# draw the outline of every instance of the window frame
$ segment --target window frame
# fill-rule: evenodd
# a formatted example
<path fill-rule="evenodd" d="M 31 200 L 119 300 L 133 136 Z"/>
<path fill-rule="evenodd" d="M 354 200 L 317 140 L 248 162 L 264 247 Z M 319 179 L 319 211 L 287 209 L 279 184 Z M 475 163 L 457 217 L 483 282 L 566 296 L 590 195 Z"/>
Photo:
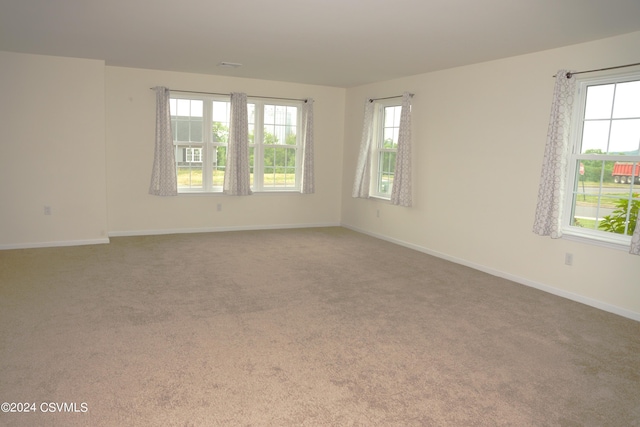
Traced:
<path fill-rule="evenodd" d="M 253 124 L 254 134 L 254 138 L 253 142 L 249 141 L 249 148 L 254 150 L 253 156 L 254 162 L 249 166 L 252 171 L 252 182 L 251 187 L 253 192 L 262 192 L 266 193 L 281 192 L 300 192 L 301 188 L 303 149 L 301 129 L 302 129 L 302 107 L 303 101 L 299 101 L 278 99 L 273 100 L 264 98 L 255 97 L 247 99 L 247 103 L 254 105 L 255 119 Z M 288 144 L 284 143 L 274 144 L 264 144 L 264 137 L 265 128 L 264 115 L 264 107 L 268 105 L 279 107 L 291 107 L 296 108 L 296 121 L 295 125 L 296 133 L 296 144 Z M 270 147 L 275 147 L 291 149 L 295 148 L 295 171 L 294 176 L 295 182 L 294 186 L 266 186 L 264 182 L 264 177 L 265 165 L 264 158 L 265 150 Z M 251 117 L 249 117 L 249 125 L 251 130 Z M 262 159 L 260 163 L 256 162 L 257 158 Z M 258 109 L 263 113 L 257 114 Z"/>
<path fill-rule="evenodd" d="M 249 140 L 249 147 L 253 152 L 253 163 L 249 165 L 251 173 L 251 188 L 253 193 L 291 193 L 300 192 L 301 188 L 303 150 L 302 135 L 302 109 L 303 101 L 292 100 L 252 97 L 247 99 L 247 106 L 253 105 L 255 119 L 253 124 L 249 116 L 249 136 L 253 127 L 253 141 Z M 228 142 L 219 142 L 213 141 L 213 102 L 223 102 L 230 106 L 230 96 L 200 93 L 171 91 L 170 100 L 191 100 L 202 101 L 203 105 L 202 130 L 202 142 L 182 141 L 173 140 L 174 149 L 177 155 L 178 149 L 194 150 L 201 149 L 201 162 L 188 162 L 199 165 L 202 173 L 202 185 L 197 187 L 182 187 L 178 185 L 178 194 L 223 194 L 223 185 L 214 185 L 213 180 L 214 167 L 213 161 L 219 147 L 228 147 Z M 280 143 L 276 145 L 264 143 L 264 105 L 272 105 L 276 107 L 296 108 L 296 121 L 295 125 L 296 144 Z M 264 153 L 267 147 L 277 147 L 295 150 L 294 185 L 290 186 L 283 185 L 277 186 L 265 185 L 264 179 L 265 163 Z M 176 156 L 176 175 L 179 171 L 178 159 Z M 172 130 L 172 134 L 177 131 Z M 187 158 L 185 154 L 185 163 Z"/>
<path fill-rule="evenodd" d="M 574 195 L 582 194 L 579 190 L 580 178 L 579 165 L 582 160 L 594 160 L 606 162 L 637 162 L 640 168 L 640 153 L 636 155 L 598 154 L 581 153 L 583 139 L 584 123 L 588 120 L 585 117 L 588 86 L 593 86 L 640 81 L 640 70 L 609 73 L 594 76 L 581 76 L 573 75 L 576 80 L 576 89 L 570 129 L 569 150 L 567 157 L 567 175 L 565 179 L 566 189 L 563 204 L 563 213 L 561 225 L 563 236 L 570 240 L 575 240 L 628 251 L 632 236 L 572 225 L 575 216 L 574 205 Z M 628 199 L 633 201 L 632 194 L 640 191 L 640 184 L 636 184 L 633 179 L 629 186 Z M 603 189 L 604 168 L 601 173 L 600 188 Z M 617 119 L 610 117 L 610 124 Z"/>
<path fill-rule="evenodd" d="M 397 126 L 391 126 L 398 129 L 396 130 L 395 148 L 385 148 L 384 144 L 385 121 L 386 114 L 385 109 L 389 107 L 396 107 L 401 109 L 402 105 L 402 101 L 394 98 L 393 99 L 379 100 L 375 101 L 373 123 L 374 129 L 373 140 L 371 146 L 371 165 L 370 169 L 371 173 L 370 182 L 370 197 L 386 200 L 390 200 L 393 183 L 389 186 L 387 192 L 381 192 L 381 190 L 384 172 L 381 161 L 384 154 L 393 153 L 397 157 L 397 134 L 399 133 L 400 111 L 398 111 L 397 122 Z M 393 172 L 395 178 L 395 161 L 394 159 Z"/>

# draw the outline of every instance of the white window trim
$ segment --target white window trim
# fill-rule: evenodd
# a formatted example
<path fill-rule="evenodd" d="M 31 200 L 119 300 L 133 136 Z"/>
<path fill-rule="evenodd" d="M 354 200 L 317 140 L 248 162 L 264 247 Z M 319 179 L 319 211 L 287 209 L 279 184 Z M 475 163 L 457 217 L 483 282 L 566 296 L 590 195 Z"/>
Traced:
<path fill-rule="evenodd" d="M 255 141 L 264 141 L 264 113 L 255 115 L 254 132 L 254 143 L 248 146 L 254 148 L 254 165 L 252 191 L 257 193 L 262 192 L 266 193 L 283 192 L 300 192 L 301 187 L 302 169 L 302 136 L 300 132 L 302 128 L 302 101 L 278 100 L 271 101 L 260 98 L 248 98 L 247 103 L 255 105 L 255 111 L 259 110 L 264 111 L 264 105 L 287 106 L 297 108 L 296 121 L 296 142 L 295 146 L 284 143 L 272 146 L 291 148 L 295 147 L 296 153 L 295 186 L 274 186 L 264 187 L 264 162 L 256 162 L 256 159 L 263 159 L 264 151 L 265 147 L 272 147 L 271 143 L 269 145 L 262 143 L 256 145 Z"/>
<path fill-rule="evenodd" d="M 576 185 L 577 169 L 578 160 L 602 160 L 605 156 L 597 155 L 579 154 L 582 138 L 582 130 L 586 105 L 586 91 L 588 86 L 603 84 L 621 83 L 640 80 L 640 70 L 629 72 L 611 72 L 594 77 L 579 77 L 575 75 L 576 80 L 576 92 L 574 98 L 575 102 L 570 131 L 570 152 L 568 156 L 568 166 L 566 182 L 566 188 L 563 205 L 562 230 L 562 237 L 574 241 L 621 250 L 628 251 L 632 236 L 571 226 L 573 201 L 572 195 L 573 189 Z M 640 161 L 640 156 L 632 156 L 606 155 L 606 161 Z M 630 188 L 640 190 L 640 186 L 631 183 Z"/>
<path fill-rule="evenodd" d="M 264 105 L 288 106 L 297 108 L 296 121 L 296 145 L 278 144 L 279 146 L 291 148 L 295 147 L 296 151 L 295 186 L 264 186 L 264 161 L 256 162 L 256 159 L 263 159 L 265 143 L 255 144 L 255 141 L 263 141 L 264 123 L 264 113 L 256 114 L 254 126 L 254 143 L 248 146 L 254 149 L 253 182 L 251 188 L 254 193 L 300 193 L 301 187 L 303 152 L 301 129 L 302 129 L 302 101 L 298 101 L 279 99 L 270 100 L 263 98 L 247 98 L 247 103 L 255 105 L 256 112 L 260 109 L 264 112 Z M 205 165 L 213 165 L 214 147 L 227 145 L 213 142 L 211 129 L 207 129 L 207 124 L 213 124 L 212 102 L 230 102 L 230 96 L 171 91 L 171 99 L 203 100 L 203 143 L 193 142 L 189 143 L 190 148 L 202 148 L 201 162 L 192 162 L 202 164 L 202 174 L 203 186 L 196 188 L 178 187 L 178 194 L 223 194 L 223 186 L 214 186 L 212 178 L 212 166 L 205 167 Z M 174 147 L 186 147 L 187 142 L 174 142 Z"/>
<path fill-rule="evenodd" d="M 192 142 L 188 144 L 192 148 L 202 148 L 201 161 L 196 164 L 201 165 L 203 186 L 199 188 L 192 188 L 178 187 L 178 194 L 209 193 L 222 193 L 222 186 L 213 186 L 213 172 L 211 166 L 205 167 L 205 165 L 213 165 L 214 148 L 218 146 L 225 146 L 225 144 L 216 143 L 212 141 L 212 130 L 205 127 L 207 123 L 212 124 L 213 120 L 212 101 L 229 102 L 229 97 L 213 95 L 184 93 L 172 91 L 170 97 L 175 99 L 199 100 L 203 101 L 203 118 L 202 143 Z M 188 143 L 174 142 L 174 147 L 185 147 Z"/>

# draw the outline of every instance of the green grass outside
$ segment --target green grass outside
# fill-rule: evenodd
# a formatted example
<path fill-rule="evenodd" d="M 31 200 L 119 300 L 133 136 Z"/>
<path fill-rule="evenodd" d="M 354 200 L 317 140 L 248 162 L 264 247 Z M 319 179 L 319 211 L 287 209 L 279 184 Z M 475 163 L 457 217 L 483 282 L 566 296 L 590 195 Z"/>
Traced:
<path fill-rule="evenodd" d="M 584 185 L 580 183 L 577 190 L 576 199 L 576 205 L 581 206 L 596 206 L 600 197 L 600 207 L 615 209 L 617 201 L 621 198 L 627 198 L 620 196 L 624 193 L 609 193 L 605 191 L 609 188 L 629 188 L 629 184 L 625 184 L 605 183 L 606 187 L 602 187 L 604 192 L 600 195 L 594 194 L 582 194 L 583 189 L 592 188 L 598 188 L 599 184 L 595 182 L 586 182 Z"/>
<path fill-rule="evenodd" d="M 599 222 L 594 219 L 574 218 L 574 223 L 573 225 L 589 229 L 598 229 L 598 223 Z"/>

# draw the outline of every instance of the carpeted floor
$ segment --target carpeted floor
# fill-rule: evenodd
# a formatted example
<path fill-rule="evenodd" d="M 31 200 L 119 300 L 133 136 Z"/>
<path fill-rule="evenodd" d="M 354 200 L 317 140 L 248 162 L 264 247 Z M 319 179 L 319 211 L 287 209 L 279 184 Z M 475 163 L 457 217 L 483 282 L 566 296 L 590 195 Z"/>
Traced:
<path fill-rule="evenodd" d="M 0 413 L 0 425 L 9 426 L 564 426 L 640 426 L 640 327 L 639 323 L 342 228 L 305 229 L 115 238 L 109 245 L 0 251 L 0 402 L 16 403 L 10 409 L 30 408 L 30 413 Z"/>

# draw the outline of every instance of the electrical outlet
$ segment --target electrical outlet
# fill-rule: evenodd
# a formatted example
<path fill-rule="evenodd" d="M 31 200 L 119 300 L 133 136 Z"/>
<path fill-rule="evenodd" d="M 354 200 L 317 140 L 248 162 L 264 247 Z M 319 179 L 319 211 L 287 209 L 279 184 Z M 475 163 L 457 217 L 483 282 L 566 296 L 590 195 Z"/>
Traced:
<path fill-rule="evenodd" d="M 569 266 L 571 266 L 573 263 L 573 254 L 571 253 L 566 253 L 565 256 L 565 264 Z"/>
<path fill-rule="evenodd" d="M 51 209 L 51 207 L 49 206 L 44 206 L 44 215 L 50 215 L 52 214 Z"/>
<path fill-rule="evenodd" d="M 379 218 L 380 216 L 380 212 L 378 208 L 376 211 L 376 217 Z"/>
<path fill-rule="evenodd" d="M 222 205 L 223 204 L 219 203 L 217 205 L 217 210 L 218 212 L 222 211 Z"/>

